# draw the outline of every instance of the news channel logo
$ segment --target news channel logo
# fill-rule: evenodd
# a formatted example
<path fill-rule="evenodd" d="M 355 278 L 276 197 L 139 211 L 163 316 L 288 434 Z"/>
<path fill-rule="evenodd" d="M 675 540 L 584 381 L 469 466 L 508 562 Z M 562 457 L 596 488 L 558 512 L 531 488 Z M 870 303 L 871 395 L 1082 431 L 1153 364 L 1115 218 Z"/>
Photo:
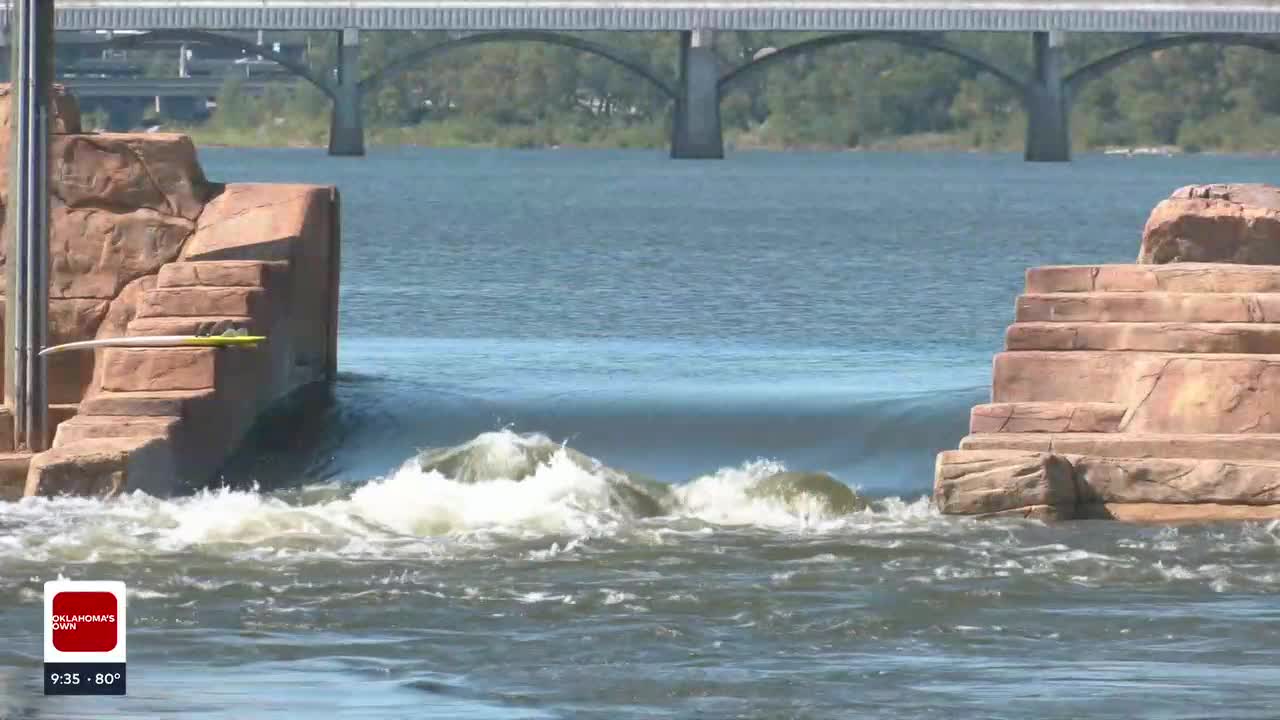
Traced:
<path fill-rule="evenodd" d="M 44 583 L 44 690 L 46 695 L 126 695 L 126 590 L 123 581 L 81 581 L 57 580 Z"/>

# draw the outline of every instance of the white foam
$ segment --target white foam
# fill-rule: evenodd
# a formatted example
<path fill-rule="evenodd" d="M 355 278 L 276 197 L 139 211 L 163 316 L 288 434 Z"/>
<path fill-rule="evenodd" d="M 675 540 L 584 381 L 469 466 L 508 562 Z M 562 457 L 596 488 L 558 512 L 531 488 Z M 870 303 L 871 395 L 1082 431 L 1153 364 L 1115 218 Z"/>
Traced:
<path fill-rule="evenodd" d="M 672 516 L 641 522 L 610 492 L 621 475 L 603 465 L 578 462 L 562 448 L 521 481 L 499 477 L 472 483 L 458 482 L 435 471 L 424 471 L 413 458 L 391 473 L 353 489 L 327 485 L 288 492 L 289 500 L 255 491 L 212 490 L 163 501 L 138 492 L 107 501 L 78 498 L 30 498 L 0 506 L 0 557 L 39 562 L 51 560 L 69 562 L 132 560 L 142 556 L 193 551 L 273 562 L 302 557 L 335 556 L 447 558 L 464 548 L 489 547 L 508 538 L 550 538 L 544 549 L 522 549 L 531 560 L 545 560 L 580 549 L 594 538 L 619 537 L 636 542 L 677 543 L 712 532 L 711 526 L 745 526 L 787 531 L 857 531 L 868 523 L 887 528 L 932 524 L 939 518 L 926 499 L 912 503 L 888 500 L 880 510 L 855 513 L 843 518 L 829 517 L 824 499 L 804 496 L 790 499 L 754 496 L 748 491 L 755 483 L 785 468 L 774 461 L 757 461 L 721 470 L 672 489 Z M 550 442 L 545 438 L 502 431 L 479 436 L 468 443 L 499 459 L 516 457 L 522 444 Z"/>
<path fill-rule="evenodd" d="M 759 481 L 787 469 L 780 463 L 768 460 L 757 460 L 735 468 L 723 468 L 715 473 L 697 478 L 685 485 L 674 488 L 678 514 L 719 525 L 757 526 L 779 529 L 829 529 L 834 518 L 830 516 L 825 499 L 802 493 L 789 501 L 778 497 L 753 495 L 750 491 Z"/>

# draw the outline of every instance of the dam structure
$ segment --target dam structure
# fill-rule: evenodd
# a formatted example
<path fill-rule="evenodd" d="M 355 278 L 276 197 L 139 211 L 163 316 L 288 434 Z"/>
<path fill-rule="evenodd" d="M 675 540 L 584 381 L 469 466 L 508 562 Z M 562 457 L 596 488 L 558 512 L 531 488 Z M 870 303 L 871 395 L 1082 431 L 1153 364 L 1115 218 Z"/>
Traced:
<path fill-rule="evenodd" d="M 672 158 L 713 159 L 725 155 L 719 103 L 735 83 L 762 68 L 832 46 L 864 42 L 888 42 L 949 55 L 974 66 L 1014 89 L 1026 114 L 1026 161 L 1069 161 L 1071 154 L 1069 122 L 1072 97 L 1087 83 L 1128 62 L 1168 48 L 1203 43 L 1250 47 L 1272 53 L 1280 52 L 1280 4 L 1269 2 L 1155 3 L 1132 0 L 1026 0 L 1010 2 L 914 2 L 910 0 L 646 0 L 365 0 L 154 1 L 68 0 L 57 2 L 56 27 L 61 32 L 131 32 L 104 42 L 119 46 L 185 42 L 235 49 L 273 61 L 304 82 L 313 84 L 331 101 L 330 155 L 363 155 L 362 98 L 407 70 L 455 49 L 486 43 L 535 42 L 571 48 L 615 63 L 659 89 L 672 107 L 670 150 Z M 335 67 L 318 69 L 244 37 L 245 31 L 331 31 L 340 35 Z M 681 40 L 675 76 L 587 36 L 585 32 L 679 32 Z M 450 39 L 414 50 L 372 69 L 361 66 L 360 33 L 408 30 L 449 30 Z M 1008 67 L 957 41 L 955 35 L 966 32 L 1031 33 L 1031 72 Z M 734 66 L 715 53 L 717 31 L 804 32 L 803 38 Z M 1074 33 L 1135 33 L 1133 44 L 1075 67 L 1067 67 L 1064 49 Z M 169 94 L 207 92 L 197 81 L 162 87 Z M 104 79 L 119 93 L 150 92 L 144 85 Z M 71 83 L 85 97 L 111 91 L 94 89 L 92 78 Z"/>

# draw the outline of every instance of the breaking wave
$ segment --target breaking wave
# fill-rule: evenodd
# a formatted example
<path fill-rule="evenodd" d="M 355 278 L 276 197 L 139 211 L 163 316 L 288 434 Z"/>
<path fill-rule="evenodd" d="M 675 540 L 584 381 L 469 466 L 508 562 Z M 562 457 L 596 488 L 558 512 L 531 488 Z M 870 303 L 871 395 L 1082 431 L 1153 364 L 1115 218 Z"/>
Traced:
<path fill-rule="evenodd" d="M 0 555 L 20 555 L 29 560 L 101 561 L 192 550 L 271 557 L 314 554 L 367 555 L 437 554 L 457 545 L 488 546 L 507 540 L 554 536 L 623 538 L 637 528 L 738 526 L 789 531 L 832 530 L 851 520 L 933 515 L 924 500 L 910 505 L 894 500 L 871 502 L 825 473 L 792 472 L 776 461 L 756 460 L 672 485 L 612 467 L 543 435 L 503 431 L 484 433 L 459 446 L 423 451 L 387 475 L 359 485 L 319 484 L 273 493 L 222 488 L 164 500 L 137 493 L 106 501 L 78 498 L 34 499 L 0 504 Z"/>

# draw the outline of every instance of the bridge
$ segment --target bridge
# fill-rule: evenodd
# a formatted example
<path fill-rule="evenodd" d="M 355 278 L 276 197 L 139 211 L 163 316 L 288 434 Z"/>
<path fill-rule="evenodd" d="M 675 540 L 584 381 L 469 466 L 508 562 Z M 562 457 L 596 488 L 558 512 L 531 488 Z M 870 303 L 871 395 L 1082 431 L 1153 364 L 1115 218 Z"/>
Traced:
<path fill-rule="evenodd" d="M 1070 160 L 1069 118 L 1071 99 L 1084 84 L 1125 63 L 1163 49 L 1200 43 L 1219 43 L 1280 54 L 1280 0 L 1221 0 L 1212 5 L 1146 0 L 256 0 L 57 0 L 56 29 L 148 31 L 112 42 L 128 45 L 181 41 L 233 48 L 269 59 L 318 88 L 332 101 L 329 153 L 336 155 L 364 154 L 361 99 L 381 83 L 393 81 L 401 72 L 458 48 L 492 42 L 535 42 L 567 47 L 611 61 L 657 87 L 672 103 L 671 157 L 679 158 L 723 158 L 719 102 L 736 81 L 765 66 L 832 46 L 851 43 L 887 42 L 946 54 L 970 64 L 1015 89 L 1027 117 L 1025 158 L 1030 161 Z M 230 32 L 256 30 L 331 31 L 340 34 L 336 67 L 321 72 Z M 676 77 L 576 33 L 585 31 L 669 31 L 681 34 Z M 360 32 L 392 30 L 451 30 L 466 34 L 416 50 L 364 74 L 360 65 Z M 715 51 L 715 32 L 736 30 L 826 32 L 825 36 L 803 40 L 734 67 L 727 67 Z M 1016 32 L 1032 34 L 1032 71 L 1027 75 L 950 40 L 942 32 Z M 1132 45 L 1074 68 L 1066 68 L 1062 49 L 1070 33 L 1142 33 Z"/>

